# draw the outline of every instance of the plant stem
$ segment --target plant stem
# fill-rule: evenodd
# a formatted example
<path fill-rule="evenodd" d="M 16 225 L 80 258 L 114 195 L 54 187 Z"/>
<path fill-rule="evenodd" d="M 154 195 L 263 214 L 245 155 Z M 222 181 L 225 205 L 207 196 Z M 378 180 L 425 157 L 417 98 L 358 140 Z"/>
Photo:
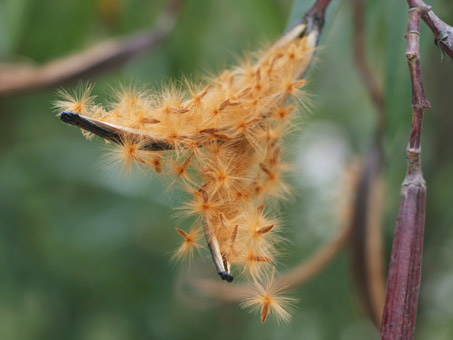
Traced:
<path fill-rule="evenodd" d="M 410 71 L 412 86 L 412 99 L 413 115 L 411 133 L 407 149 L 408 163 L 408 168 L 406 176 L 402 185 L 401 198 L 394 239 L 388 275 L 386 297 L 381 332 L 381 339 L 390 340 L 412 340 L 414 335 L 420 283 L 425 212 L 426 187 L 420 163 L 421 139 L 421 131 L 423 114 L 425 109 L 431 106 L 425 95 L 421 71 L 419 51 L 419 23 L 424 9 L 419 7 L 412 7 L 413 1 L 409 1 L 409 22 L 406 35 L 407 41 L 406 57 Z"/>
<path fill-rule="evenodd" d="M 385 125 L 385 98 L 381 87 L 366 58 L 366 51 L 364 11 L 364 0 L 352 0 L 353 24 L 354 57 L 355 65 L 373 105 L 376 117 L 374 141 L 367 152 L 365 161 L 360 174 L 360 178 L 352 222 L 352 235 L 351 240 L 353 273 L 358 290 L 358 295 L 369 316 L 378 328 L 380 327 L 385 296 L 385 283 L 382 244 L 382 223 L 381 219 L 382 211 L 382 172 L 384 159 L 383 150 L 383 137 Z"/>
<path fill-rule="evenodd" d="M 36 66 L 21 63 L 15 64 L 0 64 L 0 96 L 11 96 L 68 83 L 113 69 L 143 53 L 154 49 L 172 32 L 183 4 L 185 0 L 169 0 L 164 10 L 157 20 L 154 27 L 119 38 L 110 39 L 99 43 L 80 52 L 50 61 L 42 66 Z"/>
<path fill-rule="evenodd" d="M 435 44 L 441 49 L 442 53 L 446 53 L 453 61 L 453 28 L 441 20 L 437 16 L 432 10 L 431 6 L 428 5 L 421 0 L 408 0 L 409 8 L 419 8 L 421 11 L 421 18 L 427 25 L 431 30 L 434 35 L 435 39 Z"/>
<path fill-rule="evenodd" d="M 364 15 L 363 0 L 353 0 L 353 21 L 354 27 L 353 31 L 354 47 L 354 57 L 355 65 L 370 97 L 376 110 L 376 116 L 377 124 L 376 126 L 378 138 L 382 135 L 385 122 L 385 103 L 384 94 L 366 59 L 365 53 L 366 49 L 365 42 L 365 32 Z"/>

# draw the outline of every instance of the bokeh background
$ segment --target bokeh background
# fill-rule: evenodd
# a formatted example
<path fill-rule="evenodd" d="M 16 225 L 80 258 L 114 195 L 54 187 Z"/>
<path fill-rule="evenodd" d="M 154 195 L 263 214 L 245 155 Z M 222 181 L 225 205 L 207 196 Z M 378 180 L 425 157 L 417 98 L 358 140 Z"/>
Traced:
<path fill-rule="evenodd" d="M 295 339 L 326 340 L 379 339 L 378 332 L 363 311 L 351 273 L 351 253 L 346 248 L 323 272 L 291 293 L 299 299 L 292 323 L 281 325 L 270 319 L 262 326 L 258 317 L 233 305 L 224 305 L 197 295 L 184 288 L 184 278 L 198 273 L 170 264 L 170 256 L 181 240 L 173 227 L 188 224 L 174 217 L 174 209 L 182 202 L 178 190 L 166 190 L 169 180 L 137 173 L 124 179 L 118 169 L 106 169 L 103 160 L 106 145 L 100 140 L 86 141 L 78 130 L 61 123 L 52 108 L 57 89 L 50 88 L 19 95 L 0 98 L 0 340 L 49 339 L 117 340 L 138 339 Z M 316 63 L 309 74 L 310 112 L 303 110 L 299 122 L 301 129 L 289 141 L 289 158 L 297 167 L 289 179 L 294 189 L 294 198 L 280 205 L 288 243 L 279 269 L 292 268 L 334 235 L 345 170 L 350 162 L 368 152 L 373 137 L 374 109 L 353 65 L 351 9 L 349 1 L 340 1 L 326 28 Z M 276 38 L 287 26 L 293 4 L 291 0 L 192 0 L 186 2 L 175 28 L 162 45 L 116 69 L 93 79 L 99 100 L 106 102 L 111 87 L 130 82 L 158 87 L 162 82 L 185 75 L 196 79 L 234 63 L 244 50 L 250 50 Z M 428 186 L 425 247 L 416 339 L 453 339 L 453 333 L 453 121 L 453 63 L 448 59 L 442 64 L 439 50 L 434 47 L 432 33 L 421 23 L 422 65 L 427 95 L 434 107 L 426 112 L 423 135 L 423 169 Z M 0 0 L 0 60 L 4 62 L 27 61 L 40 64 L 82 49 L 102 40 L 150 27 L 166 3 L 162 0 Z M 388 108 L 385 138 L 384 260 L 387 265 L 399 200 L 400 185 L 406 170 L 405 150 L 411 119 L 409 75 L 404 55 L 406 41 L 403 36 L 407 23 L 407 5 L 405 1 L 366 1 L 367 58 L 385 91 Z M 453 6 L 450 0 L 430 0 L 437 14 L 447 22 L 453 23 Z M 208 255 L 204 253 L 192 266 L 206 268 L 207 276 L 217 277 Z M 298 1 L 307 8 L 312 2 Z"/>

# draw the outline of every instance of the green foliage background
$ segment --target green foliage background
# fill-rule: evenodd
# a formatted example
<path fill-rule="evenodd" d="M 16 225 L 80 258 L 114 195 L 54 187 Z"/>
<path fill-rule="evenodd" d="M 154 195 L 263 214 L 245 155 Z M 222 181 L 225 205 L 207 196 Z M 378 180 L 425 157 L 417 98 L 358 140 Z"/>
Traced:
<path fill-rule="evenodd" d="M 184 286 L 185 276 L 196 275 L 191 270 L 183 274 L 168 261 L 180 240 L 173 226 L 187 226 L 187 222 L 174 218 L 174 209 L 182 202 L 178 190 L 167 191 L 168 179 L 138 175 L 122 178 L 117 170 L 103 168 L 104 143 L 86 141 L 78 130 L 62 124 L 51 109 L 56 89 L 47 89 L 29 94 L 0 99 L 0 340 L 46 339 L 120 340 L 133 339 L 378 339 L 378 334 L 360 307 L 351 273 L 349 251 L 344 251 L 318 276 L 291 294 L 300 299 L 292 323 L 278 326 L 272 319 L 261 325 L 257 315 L 252 315 L 234 305 L 222 305 L 193 294 Z M 301 128 L 289 141 L 290 157 L 298 166 L 290 179 L 295 189 L 294 199 L 281 204 L 286 237 L 292 241 L 286 245 L 280 268 L 291 268 L 335 233 L 336 207 L 341 197 L 342 172 L 347 161 L 366 152 L 372 140 L 374 110 L 352 63 L 352 31 L 350 2 L 342 1 L 326 30 L 316 63 L 310 73 L 308 91 L 311 95 L 311 112 L 304 112 L 300 121 Z M 245 51 L 275 38 L 285 29 L 292 5 L 291 0 L 191 0 L 186 3 L 174 32 L 159 48 L 96 80 L 95 91 L 101 101 L 107 98 L 109 88 L 132 80 L 155 87 L 169 79 L 180 79 L 183 74 L 195 79 L 208 72 L 215 72 L 234 62 Z M 434 107 L 426 113 L 423 137 L 423 166 L 428 186 L 425 251 L 416 339 L 453 339 L 453 173 L 452 142 L 453 116 L 452 96 L 453 64 L 449 59 L 440 64 L 440 53 L 434 46 L 431 32 L 422 24 L 422 65 L 427 95 Z M 81 49 L 101 40 L 148 27 L 157 17 L 165 1 L 126 0 L 0 0 L 0 59 L 4 61 L 29 60 L 39 64 Z M 405 152 L 411 118 L 409 77 L 404 55 L 406 41 L 403 37 L 407 22 L 407 1 L 366 1 L 367 56 L 386 91 L 388 108 L 385 142 L 386 164 L 386 182 L 384 230 L 387 263 L 399 200 L 400 185 L 406 169 Z M 453 7 L 450 0 L 434 0 L 429 2 L 446 22 L 453 23 Z M 203 266 L 209 277 L 216 278 L 213 266 L 206 255 L 195 261 L 194 267 Z M 305 7 L 312 1 L 297 1 Z"/>

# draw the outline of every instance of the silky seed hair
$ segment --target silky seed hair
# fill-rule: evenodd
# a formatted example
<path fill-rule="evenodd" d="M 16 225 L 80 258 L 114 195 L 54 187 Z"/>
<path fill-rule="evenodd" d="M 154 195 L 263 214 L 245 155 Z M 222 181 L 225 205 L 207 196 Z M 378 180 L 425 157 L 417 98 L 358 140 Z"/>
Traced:
<path fill-rule="evenodd" d="M 266 277 L 273 276 L 278 247 L 282 239 L 280 224 L 269 204 L 276 198 L 288 198 L 289 188 L 283 180 L 289 166 L 281 161 L 285 146 L 282 139 L 294 129 L 293 122 L 298 103 L 306 104 L 303 88 L 306 82 L 301 79 L 313 57 L 316 35 L 302 35 L 303 27 L 294 27 L 299 34 L 290 33 L 254 56 L 247 56 L 244 62 L 198 84 L 186 80 L 180 88 L 172 83 L 155 94 L 142 88 L 123 87 L 115 91 L 112 102 L 105 106 L 96 105 L 89 86 L 80 88 L 73 94 L 62 90 L 55 106 L 62 112 L 61 119 L 114 142 L 115 150 L 112 154 L 114 161 L 122 160 L 128 169 L 133 163 L 160 174 L 167 174 L 186 191 L 190 197 L 180 208 L 186 216 L 196 216 L 196 221 L 189 231 L 175 228 L 182 241 L 173 258 L 180 260 L 188 259 L 201 245 L 203 232 L 220 276 L 227 281 L 232 281 L 231 267 L 252 280 L 257 288 L 258 296 L 245 301 L 246 306 L 261 304 L 262 323 L 272 309 L 283 321 L 289 317 L 280 304 L 288 300 L 275 296 L 271 283 L 264 286 L 258 282 Z M 91 137 L 91 133 L 84 131 L 87 138 Z M 78 123 L 70 122 L 77 119 Z"/>
<path fill-rule="evenodd" d="M 275 283 L 275 269 L 273 269 L 270 275 L 264 279 L 262 283 L 256 280 L 255 279 L 248 297 L 246 297 L 241 303 L 242 308 L 249 308 L 253 311 L 258 311 L 260 315 L 261 323 L 264 323 L 269 315 L 273 315 L 279 323 L 288 323 L 291 319 L 291 312 L 294 308 L 294 306 L 297 302 L 297 299 L 281 295 L 285 291 L 285 287 Z"/>

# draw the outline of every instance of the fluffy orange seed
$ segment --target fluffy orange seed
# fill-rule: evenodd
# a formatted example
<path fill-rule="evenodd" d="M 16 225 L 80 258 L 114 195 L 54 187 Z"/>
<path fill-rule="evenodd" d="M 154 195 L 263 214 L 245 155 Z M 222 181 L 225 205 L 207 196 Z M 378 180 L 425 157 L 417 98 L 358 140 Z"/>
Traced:
<path fill-rule="evenodd" d="M 243 270 L 242 272 L 255 279 L 261 278 L 269 273 L 271 267 L 274 263 L 274 259 L 271 255 L 271 252 L 266 249 L 257 249 L 254 247 L 248 247 L 245 253 L 242 254 L 240 258 L 237 258 L 237 263 L 242 265 Z"/>
<path fill-rule="evenodd" d="M 152 163 L 153 153 L 145 152 L 141 149 L 142 141 L 141 141 L 129 136 L 124 136 L 122 139 L 122 144 L 116 144 L 110 147 L 107 155 L 108 159 L 108 166 L 114 166 L 121 165 L 124 173 L 127 174 L 131 173 L 134 165 L 138 165 L 138 169 L 143 170 L 144 167 L 148 167 Z"/>
<path fill-rule="evenodd" d="M 260 310 L 261 320 L 263 324 L 270 314 L 274 315 L 278 322 L 282 322 L 285 323 L 290 321 L 291 317 L 290 311 L 294 308 L 294 305 L 297 301 L 297 299 L 281 295 L 285 289 L 284 287 L 278 286 L 274 283 L 275 271 L 274 269 L 271 275 L 265 284 L 260 283 L 257 281 L 254 282 L 254 287 L 249 297 L 245 298 L 241 303 L 242 308 L 252 308 L 252 310 Z"/>
<path fill-rule="evenodd" d="M 58 91 L 58 95 L 61 99 L 54 102 L 54 107 L 60 111 L 66 111 L 73 112 L 85 115 L 90 115 L 94 108 L 94 104 L 95 96 L 91 96 L 92 89 L 92 85 L 85 85 L 81 83 L 71 92 L 62 88 Z M 96 112 L 96 115 L 100 115 L 100 112 Z"/>
<path fill-rule="evenodd" d="M 183 237 L 183 242 L 178 248 L 173 257 L 175 260 L 190 259 L 193 255 L 194 251 L 202 247 L 200 243 L 201 238 L 200 232 L 200 228 L 192 228 L 189 233 L 188 233 L 183 230 L 179 228 L 175 228 L 178 233 Z"/>

